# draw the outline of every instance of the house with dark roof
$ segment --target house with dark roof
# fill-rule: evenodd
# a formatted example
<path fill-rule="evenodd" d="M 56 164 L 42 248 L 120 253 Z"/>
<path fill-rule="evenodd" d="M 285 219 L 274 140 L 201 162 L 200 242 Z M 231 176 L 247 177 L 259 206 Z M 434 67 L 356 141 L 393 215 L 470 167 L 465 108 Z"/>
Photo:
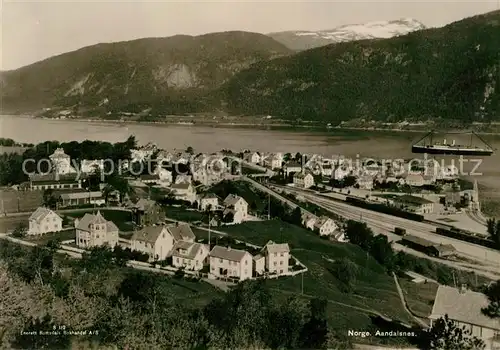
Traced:
<path fill-rule="evenodd" d="M 165 213 L 161 206 L 153 200 L 142 198 L 134 202 L 129 203 L 128 207 L 132 210 L 133 220 L 136 224 L 140 226 L 157 224 L 165 220 Z"/>
<path fill-rule="evenodd" d="M 431 201 L 424 198 L 410 195 L 402 195 L 393 198 L 392 200 L 396 206 L 401 209 L 419 214 L 428 214 L 434 212 L 434 203 Z"/>
<path fill-rule="evenodd" d="M 55 196 L 56 194 L 60 209 L 61 208 L 64 207 L 91 204 L 100 205 L 105 204 L 105 199 L 101 191 L 88 191 L 84 189 L 75 189 L 73 190 L 62 190 L 56 191 Z"/>
<path fill-rule="evenodd" d="M 175 243 L 175 240 L 165 225 L 157 225 L 153 226 L 146 226 L 135 232 L 131 238 L 131 243 L 130 245 L 132 250 L 138 251 L 149 255 L 151 261 L 160 260 L 165 260 L 171 251 Z"/>
<path fill-rule="evenodd" d="M 401 239 L 401 243 L 413 249 L 427 254 L 431 256 L 440 257 L 444 257 L 453 255 L 456 253 L 456 249 L 453 245 L 449 245 L 437 244 L 422 238 L 410 235 L 406 235 Z"/>
<path fill-rule="evenodd" d="M 197 271 L 201 270 L 208 261 L 207 258 L 210 252 L 209 246 L 204 244 L 194 242 L 178 241 L 174 246 L 171 253 L 172 259 L 172 264 L 174 267 Z"/>
<path fill-rule="evenodd" d="M 248 251 L 233 249 L 229 247 L 215 246 L 209 253 L 210 275 L 214 278 L 232 278 L 240 280 L 240 281 L 252 278 L 253 272 L 253 257 Z"/>
<path fill-rule="evenodd" d="M 99 246 L 107 245 L 113 248 L 118 244 L 118 227 L 111 221 L 106 220 L 98 210 L 97 214 L 91 214 L 87 213 L 80 219 L 75 219 L 76 241 L 77 246 L 84 249 Z"/>
<path fill-rule="evenodd" d="M 486 349 L 500 349 L 500 320 L 496 318 L 490 318 L 482 313 L 482 309 L 489 305 L 489 301 L 486 295 L 468 290 L 464 284 L 460 289 L 454 288 L 447 286 L 439 285 L 431 314 L 429 317 L 432 325 L 436 320 L 447 315 L 449 319 L 455 322 L 459 328 L 464 327 L 472 333 L 470 334 L 484 340 Z"/>
<path fill-rule="evenodd" d="M 62 189 L 78 189 L 82 188 L 82 179 L 83 173 L 80 177 L 78 174 L 66 174 L 50 173 L 48 174 L 35 174 L 29 176 L 29 186 L 30 190 Z"/>
<path fill-rule="evenodd" d="M 284 169 L 286 176 L 288 176 L 293 173 L 300 173 L 302 170 L 302 165 L 296 161 L 291 161 L 287 163 L 286 163 L 284 167 Z"/>

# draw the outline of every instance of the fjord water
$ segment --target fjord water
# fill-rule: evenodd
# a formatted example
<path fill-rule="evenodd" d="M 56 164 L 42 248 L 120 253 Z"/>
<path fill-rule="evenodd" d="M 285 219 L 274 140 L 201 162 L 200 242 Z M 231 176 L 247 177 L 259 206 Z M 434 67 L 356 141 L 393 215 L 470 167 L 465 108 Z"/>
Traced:
<path fill-rule="evenodd" d="M 156 124 L 89 122 L 66 120 L 37 119 L 17 116 L 0 116 L 0 137 L 10 138 L 20 142 L 39 143 L 47 140 L 70 141 L 96 140 L 114 142 L 124 141 L 129 135 L 135 135 L 140 144 L 152 142 L 168 150 L 183 150 L 190 146 L 200 152 L 212 152 L 227 149 L 238 151 L 249 149 L 271 152 L 284 152 L 319 153 L 326 156 L 341 155 L 354 159 L 358 156 L 388 159 L 410 158 L 415 157 L 422 158 L 422 155 L 411 155 L 411 145 L 424 135 L 417 133 L 383 131 L 359 131 L 335 130 L 319 132 L 305 132 L 301 131 L 239 128 L 219 128 L 195 126 Z M 473 157 L 483 160 L 476 172 L 483 174 L 475 176 L 479 183 L 489 189 L 488 193 L 492 195 L 500 192 L 500 137 L 487 136 L 486 139 L 494 149 L 499 149 L 492 157 Z M 454 160 L 458 167 L 458 156 L 441 157 L 445 164 L 450 164 Z M 464 163 L 464 171 L 470 172 L 475 162 Z"/>

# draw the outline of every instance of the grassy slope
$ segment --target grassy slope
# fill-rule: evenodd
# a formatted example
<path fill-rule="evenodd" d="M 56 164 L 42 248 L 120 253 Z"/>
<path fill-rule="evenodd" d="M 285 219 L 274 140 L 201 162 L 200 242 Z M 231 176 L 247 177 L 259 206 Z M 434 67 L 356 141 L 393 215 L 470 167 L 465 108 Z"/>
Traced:
<path fill-rule="evenodd" d="M 262 222 L 251 222 L 225 227 L 220 230 L 226 232 L 235 238 L 259 245 L 263 245 L 269 240 L 288 242 L 292 249 L 292 254 L 308 267 L 310 271 L 304 275 L 304 294 L 308 296 L 325 297 L 330 301 L 329 308 L 330 324 L 339 331 L 345 331 L 346 327 L 355 324 L 358 328 L 370 327 L 371 323 L 367 312 L 361 309 L 371 310 L 408 323 L 412 322 L 401 305 L 393 280 L 378 263 L 357 247 L 349 244 L 334 243 L 320 238 L 313 233 L 304 229 L 278 221 L 264 221 Z M 328 270 L 332 263 L 326 259 L 338 259 L 343 257 L 347 258 L 357 264 L 359 273 L 353 293 L 347 294 L 340 291 L 338 287 L 339 283 L 336 279 Z M 285 294 L 301 294 L 302 282 L 302 275 L 269 281 L 269 286 L 277 292 Z M 203 234 L 200 238 L 206 238 Z"/>

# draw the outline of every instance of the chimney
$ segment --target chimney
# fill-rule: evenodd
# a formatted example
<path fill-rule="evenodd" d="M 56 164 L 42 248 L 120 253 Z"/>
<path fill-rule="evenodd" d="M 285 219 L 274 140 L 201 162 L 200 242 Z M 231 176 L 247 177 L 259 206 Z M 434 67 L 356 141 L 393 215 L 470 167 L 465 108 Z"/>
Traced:
<path fill-rule="evenodd" d="M 75 218 L 74 222 L 74 226 L 77 227 L 79 222 L 79 219 L 77 218 Z"/>
<path fill-rule="evenodd" d="M 179 225 L 179 222 L 177 220 L 176 222 L 176 227 L 180 226 Z"/>
<path fill-rule="evenodd" d="M 462 284 L 460 288 L 460 294 L 465 294 L 467 290 L 467 286 L 466 284 Z"/>

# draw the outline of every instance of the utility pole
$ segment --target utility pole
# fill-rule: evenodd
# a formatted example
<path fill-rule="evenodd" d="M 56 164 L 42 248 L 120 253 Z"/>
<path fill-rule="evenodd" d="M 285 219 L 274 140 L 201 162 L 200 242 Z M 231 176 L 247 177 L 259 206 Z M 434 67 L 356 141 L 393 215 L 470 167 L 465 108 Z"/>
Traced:
<path fill-rule="evenodd" d="M 303 296 L 304 292 L 304 276 L 305 272 L 304 272 L 302 273 L 301 274 L 301 293 Z"/>
<path fill-rule="evenodd" d="M 270 218 L 270 193 L 268 193 L 268 218 L 267 218 L 269 222 Z"/>
<path fill-rule="evenodd" d="M 208 221 L 208 240 L 209 248 L 210 250 L 211 240 L 211 226 L 210 211 L 208 214 L 209 223 Z"/>
<path fill-rule="evenodd" d="M 454 287 L 456 288 L 457 287 L 455 277 L 454 271 L 452 272 Z"/>

